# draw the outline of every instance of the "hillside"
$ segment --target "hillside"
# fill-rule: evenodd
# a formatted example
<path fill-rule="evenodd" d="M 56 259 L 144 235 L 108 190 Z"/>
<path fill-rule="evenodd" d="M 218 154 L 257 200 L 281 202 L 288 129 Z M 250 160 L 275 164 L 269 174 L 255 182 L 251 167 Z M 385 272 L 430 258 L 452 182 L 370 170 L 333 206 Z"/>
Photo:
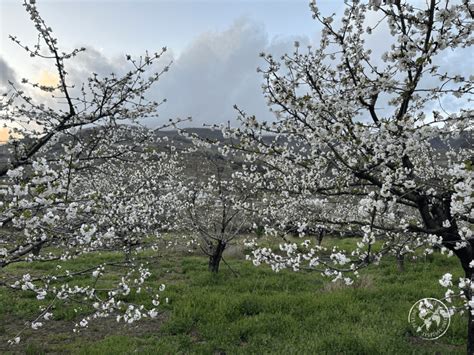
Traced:
<path fill-rule="evenodd" d="M 474 135 L 470 132 L 465 132 L 460 136 L 449 140 L 447 144 L 438 138 L 433 139 L 431 143 L 436 150 L 445 151 L 451 148 L 455 150 L 462 149 L 468 149 L 474 147 Z M 192 146 L 192 142 L 187 138 L 182 135 L 176 130 L 161 130 L 155 132 L 156 136 L 160 138 L 168 137 L 168 141 L 160 144 L 160 146 L 170 145 L 175 147 L 180 150 L 185 150 Z M 223 142 L 230 141 L 224 138 L 221 131 L 208 128 L 185 128 L 184 130 L 189 133 L 197 135 L 203 139 L 211 141 Z M 10 154 L 8 151 L 8 145 L 4 144 L 0 146 L 0 167 L 4 166 L 8 161 Z M 273 137 L 267 136 L 263 139 L 269 143 L 272 141 Z M 83 134 L 87 135 L 92 129 L 86 130 Z M 192 154 L 187 157 L 196 156 Z M 210 153 L 212 149 L 211 150 L 206 153 Z"/>

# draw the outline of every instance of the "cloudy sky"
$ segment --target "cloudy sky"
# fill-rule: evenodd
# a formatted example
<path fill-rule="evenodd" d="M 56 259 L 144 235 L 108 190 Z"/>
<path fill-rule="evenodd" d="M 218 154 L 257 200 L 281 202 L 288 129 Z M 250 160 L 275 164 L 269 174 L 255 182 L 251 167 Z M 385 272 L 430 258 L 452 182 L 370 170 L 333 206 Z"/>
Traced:
<path fill-rule="evenodd" d="M 236 104 L 249 113 L 255 114 L 265 119 L 269 115 L 261 91 L 261 78 L 256 69 L 262 62 L 258 55 L 262 50 L 278 54 L 291 50 L 294 41 L 313 42 L 319 29 L 312 19 L 307 0 L 244 0 L 240 1 L 224 0 L 193 1 L 187 0 L 161 1 L 108 1 L 38 0 L 37 4 L 41 14 L 52 28 L 65 49 L 84 46 L 89 50 L 70 63 L 74 70 L 85 74 L 93 71 L 105 74 L 125 64 L 124 54 L 141 55 L 146 50 L 155 51 L 166 45 L 170 50 L 163 62 L 173 61 L 172 67 L 152 93 L 157 98 L 167 98 L 168 102 L 160 111 L 161 118 L 193 117 L 193 125 L 200 126 L 204 123 L 235 121 L 236 115 L 232 107 Z M 7 37 L 10 33 L 27 43 L 34 44 L 35 31 L 19 0 L 0 0 L 0 73 L 3 81 L 24 77 L 30 77 L 43 82 L 54 81 L 48 66 L 41 62 L 32 60 Z M 320 2 L 323 9 L 329 13 L 336 12 L 344 2 L 327 0 Z"/>
<path fill-rule="evenodd" d="M 261 92 L 261 76 L 256 73 L 256 68 L 263 63 L 258 54 L 263 51 L 278 55 L 292 50 L 294 41 L 298 40 L 303 44 L 316 43 L 320 28 L 311 16 L 307 0 L 153 0 L 145 1 L 129 0 L 125 1 L 101 0 L 37 0 L 38 8 L 46 21 L 53 29 L 65 51 L 84 46 L 89 49 L 70 63 L 71 80 L 81 80 L 92 72 L 106 75 L 113 71 L 123 71 L 126 53 L 136 56 L 143 54 L 145 50 L 156 51 L 166 45 L 169 49 L 162 65 L 173 61 L 172 67 L 149 95 L 158 100 L 166 98 L 167 102 L 160 110 L 161 119 L 193 116 L 193 126 L 200 126 L 204 123 L 235 122 L 236 114 L 232 107 L 236 104 L 245 111 L 263 120 L 271 119 Z M 19 0 L 0 0 L 0 85 L 8 80 L 18 80 L 24 76 L 45 83 L 54 82 L 55 78 L 50 67 L 43 62 L 30 59 L 25 52 L 8 39 L 9 34 L 15 35 L 26 44 L 33 44 L 36 37 L 35 31 Z M 468 72 L 472 71 L 472 59 L 467 60 L 465 55 L 450 54 L 443 59 L 446 65 L 454 64 Z M 322 14 L 342 13 L 343 1 L 329 0 L 318 0 Z M 383 33 L 374 37 L 371 46 L 380 48 L 387 44 Z M 149 121 L 150 126 L 159 124 Z"/>

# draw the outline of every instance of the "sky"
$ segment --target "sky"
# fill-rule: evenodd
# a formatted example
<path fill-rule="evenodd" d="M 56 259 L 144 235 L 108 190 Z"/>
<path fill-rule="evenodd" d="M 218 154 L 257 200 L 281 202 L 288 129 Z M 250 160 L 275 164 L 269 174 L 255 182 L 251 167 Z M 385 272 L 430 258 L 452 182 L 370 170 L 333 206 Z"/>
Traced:
<path fill-rule="evenodd" d="M 185 118 L 191 116 L 193 120 L 189 125 L 200 127 L 204 124 L 236 122 L 237 112 L 232 108 L 236 104 L 247 113 L 256 115 L 259 120 L 270 120 L 272 116 L 267 107 L 261 90 L 262 78 L 255 69 L 264 64 L 258 54 L 263 51 L 277 56 L 292 51 L 294 40 L 303 44 L 316 44 L 320 27 L 312 18 L 308 0 L 175 0 L 171 1 L 157 0 L 142 1 L 128 0 L 37 0 L 37 7 L 48 25 L 52 27 L 61 47 L 66 51 L 85 46 L 88 50 L 69 62 L 70 80 L 82 81 L 92 72 L 107 75 L 113 71 L 122 71 L 126 64 L 125 55 L 140 56 L 147 50 L 154 52 L 166 45 L 169 49 L 162 61 L 163 66 L 173 61 L 171 68 L 150 92 L 151 98 L 160 101 L 166 97 L 167 101 L 159 110 L 159 119 L 147 119 L 147 124 L 152 127 L 171 118 Z M 33 44 L 36 37 L 35 30 L 20 0 L 0 0 L 0 86 L 8 80 L 18 81 L 25 76 L 45 84 L 54 83 L 55 77 L 50 66 L 43 62 L 29 58 L 24 51 L 7 38 L 9 34 L 15 35 L 26 44 Z M 472 72 L 472 59 L 466 61 L 466 55 L 448 54 L 444 57 L 445 65 L 455 65 L 467 72 Z M 318 5 L 325 16 L 334 13 L 341 14 L 344 4 L 343 0 L 319 0 Z M 382 33 L 374 36 L 371 47 L 381 49 L 387 42 Z"/>
<path fill-rule="evenodd" d="M 264 63 L 258 54 L 263 51 L 279 54 L 292 50 L 294 41 L 313 42 L 319 29 L 312 18 L 307 0 L 244 0 L 240 1 L 222 0 L 194 1 L 186 0 L 156 1 L 37 0 L 38 9 L 65 49 L 85 46 L 88 50 L 70 64 L 85 75 L 93 71 L 106 74 L 125 64 L 124 54 L 139 56 L 147 50 L 154 52 L 167 45 L 168 52 L 162 64 L 173 61 L 171 69 L 150 93 L 156 100 L 166 98 L 167 102 L 159 111 L 161 119 L 193 117 L 192 126 L 230 121 L 234 122 L 237 115 L 233 107 L 235 103 L 247 112 L 266 119 L 270 116 L 261 91 L 262 78 L 255 69 Z M 36 37 L 34 28 L 19 0 L 0 0 L 0 74 L 3 81 L 27 77 L 44 82 L 55 82 L 48 66 L 39 61 L 31 60 L 24 51 L 7 38 L 10 33 L 26 43 L 33 44 Z M 319 3 L 328 13 L 337 12 L 344 2 L 326 0 Z M 150 120 L 149 125 L 153 126 L 154 122 Z"/>

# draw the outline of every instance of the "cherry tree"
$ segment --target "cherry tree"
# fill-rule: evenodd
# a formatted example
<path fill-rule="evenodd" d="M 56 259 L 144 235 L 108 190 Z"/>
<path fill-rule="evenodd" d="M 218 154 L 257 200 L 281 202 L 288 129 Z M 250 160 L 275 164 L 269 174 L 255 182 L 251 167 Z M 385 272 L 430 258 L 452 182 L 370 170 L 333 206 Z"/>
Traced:
<path fill-rule="evenodd" d="M 307 198 L 300 198 L 300 196 L 292 196 L 283 191 L 271 190 L 265 189 L 264 197 L 259 205 L 259 208 L 255 211 L 260 220 L 261 227 L 268 230 L 271 234 L 272 230 L 280 231 L 279 237 L 287 242 L 288 240 L 287 236 L 308 237 L 315 240 L 317 245 L 321 245 L 325 235 L 330 234 L 334 236 L 339 235 L 350 236 L 357 235 L 357 231 L 350 231 L 331 229 L 318 221 L 320 217 L 325 211 L 327 201 L 319 199 Z M 302 211 L 306 212 L 302 215 Z"/>
<path fill-rule="evenodd" d="M 255 264 L 268 263 L 277 271 L 285 268 L 318 270 L 327 275 L 350 284 L 361 268 L 379 262 L 384 255 L 410 253 L 420 247 L 430 254 L 435 246 L 448 256 L 456 255 L 466 275 L 460 281 L 461 292 L 449 291 L 464 300 L 462 310 L 468 310 L 468 352 L 474 353 L 474 299 L 472 294 L 474 257 L 472 228 L 474 220 L 473 203 L 473 150 L 472 146 L 473 112 L 469 107 L 472 100 L 474 77 L 461 74 L 457 66 L 442 65 L 442 59 L 454 53 L 472 56 L 473 6 L 467 1 L 456 2 L 431 0 L 417 6 L 401 1 L 347 1 L 343 15 L 323 16 L 313 0 L 310 5 L 313 17 L 322 27 L 319 44 L 315 47 L 302 48 L 297 42 L 293 53 L 276 58 L 270 54 L 262 54 L 266 66 L 260 69 L 264 80 L 263 91 L 276 120 L 269 122 L 260 121 L 237 108 L 242 125 L 237 128 L 222 128 L 224 133 L 238 142 L 232 149 L 245 154 L 250 167 L 245 174 L 247 180 L 268 191 L 279 191 L 279 198 L 307 199 L 325 206 L 324 212 L 311 217 L 329 229 L 357 231 L 362 236 L 353 250 L 343 250 L 337 246 L 328 250 L 307 241 L 300 244 L 283 243 L 280 251 L 250 243 L 254 248 L 251 258 Z M 383 36 L 386 47 L 381 51 L 374 47 L 375 36 Z M 273 214 L 282 213 L 275 207 Z"/>
<path fill-rule="evenodd" d="M 169 204 L 173 200 L 170 179 L 179 169 L 175 152 L 171 151 L 155 132 L 141 125 L 142 118 L 157 116 L 157 110 L 161 103 L 146 98 L 146 93 L 168 69 L 168 64 L 157 70 L 156 63 L 164 54 L 166 49 L 137 58 L 127 55 L 125 59 L 128 67 L 123 74 L 112 74 L 102 77 L 94 73 L 82 82 L 73 82 L 69 73 L 69 61 L 83 52 L 84 48 L 63 52 L 52 30 L 41 17 L 33 0 L 23 3 L 38 33 L 38 41 L 30 47 L 11 35 L 12 40 L 24 49 L 29 56 L 54 65 L 58 80 L 57 85 L 50 86 L 24 79 L 20 83 L 12 82 L 0 101 L 0 118 L 10 129 L 9 162 L 0 168 L 1 187 L 0 218 L 3 226 L 0 249 L 0 267 L 3 269 L 17 263 L 57 262 L 56 269 L 41 273 L 37 270 L 22 275 L 3 273 L 0 285 L 18 292 L 34 293 L 39 302 L 40 314 L 27 325 L 36 330 L 47 320 L 53 317 L 56 304 L 81 304 L 87 314 L 77 325 L 76 330 L 87 326 L 92 319 L 114 315 L 120 320 L 130 323 L 138 319 L 158 316 L 159 294 L 165 286 L 145 284 L 151 274 L 148 264 L 152 259 L 143 257 L 139 252 L 147 248 L 156 249 L 158 232 L 168 226 Z M 123 252 L 123 257 L 94 265 L 81 270 L 68 270 L 68 260 L 108 251 Z M 149 292 L 150 296 L 147 304 L 136 304 L 129 298 L 131 293 Z M 21 331 L 11 342 L 20 342 Z M 114 277 L 118 270 L 123 270 L 122 277 Z"/>
<path fill-rule="evenodd" d="M 210 146 L 194 136 L 193 140 L 196 146 L 188 154 L 193 154 L 192 159 L 200 162 L 199 166 L 194 173 L 192 178 L 186 178 L 185 174 L 180 174 L 181 178 L 176 189 L 179 208 L 177 227 L 195 233 L 200 241 L 199 246 L 202 252 L 209 257 L 208 267 L 210 272 L 217 273 L 225 251 L 240 234 L 251 228 L 255 206 L 255 197 L 256 191 L 244 180 L 239 177 L 240 173 L 234 166 L 233 162 L 220 155 L 216 150 L 207 150 L 202 146 Z"/>

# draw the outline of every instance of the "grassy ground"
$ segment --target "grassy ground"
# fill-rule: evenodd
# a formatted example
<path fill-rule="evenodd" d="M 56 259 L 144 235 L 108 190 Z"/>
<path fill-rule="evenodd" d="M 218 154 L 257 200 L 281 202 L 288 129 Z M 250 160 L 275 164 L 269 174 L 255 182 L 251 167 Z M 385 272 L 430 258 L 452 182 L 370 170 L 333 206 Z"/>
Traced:
<path fill-rule="evenodd" d="M 329 282 L 316 273 L 286 271 L 277 274 L 265 267 L 257 268 L 240 258 L 238 252 L 226 260 L 241 275 L 237 278 L 224 264 L 219 275 L 210 275 L 207 271 L 205 258 L 195 256 L 166 255 L 155 265 L 153 279 L 156 284 L 164 283 L 168 286 L 163 295 L 171 300 L 163 306 L 163 313 L 158 319 L 139 322 L 129 326 L 110 320 L 97 321 L 79 335 L 72 333 L 73 324 L 81 319 L 73 309 L 58 310 L 56 318 L 37 331 L 27 330 L 22 343 L 10 347 L 5 344 L 37 311 L 37 302 L 33 297 L 0 289 L 0 353 L 25 353 L 35 354 L 48 353 L 115 354 L 129 353 L 162 354 L 197 353 L 202 354 L 305 354 L 335 353 L 344 354 L 448 354 L 465 353 L 466 318 L 455 314 L 446 334 L 438 340 L 430 341 L 421 340 L 413 335 L 407 320 L 409 310 L 413 303 L 423 297 L 442 297 L 444 291 L 437 281 L 442 274 L 450 271 L 457 278 L 461 271 L 456 261 L 437 254 L 431 262 L 423 261 L 407 262 L 405 273 L 398 272 L 394 261 L 388 259 L 380 265 L 367 268 L 355 285 L 348 287 Z M 80 268 L 95 260 L 80 260 Z M 8 271 L 20 272 L 26 265 L 21 265 Z M 111 255 L 103 255 L 98 258 L 110 259 Z"/>

